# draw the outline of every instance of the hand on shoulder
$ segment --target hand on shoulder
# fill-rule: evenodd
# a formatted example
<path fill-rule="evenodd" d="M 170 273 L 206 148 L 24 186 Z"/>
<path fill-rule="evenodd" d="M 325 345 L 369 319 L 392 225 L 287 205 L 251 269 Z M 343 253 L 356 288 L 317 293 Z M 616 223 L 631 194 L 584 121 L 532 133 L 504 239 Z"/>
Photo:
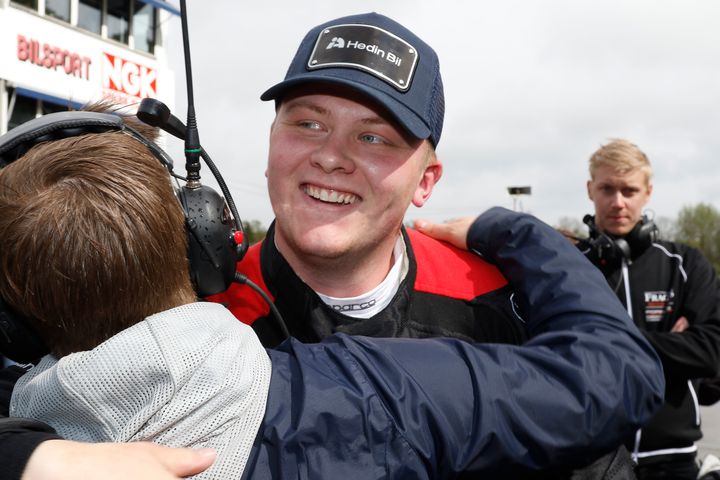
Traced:
<path fill-rule="evenodd" d="M 467 250 L 467 235 L 470 227 L 476 217 L 472 217 L 468 216 L 447 221 L 443 223 L 436 223 L 425 220 L 415 220 L 414 225 L 415 229 L 435 239 L 445 241 L 461 249 Z"/>
<path fill-rule="evenodd" d="M 200 473 L 208 468 L 215 459 L 216 453 L 210 449 L 171 448 L 148 442 L 120 443 L 85 443 L 62 440 L 49 440 L 40 444 L 30 457 L 21 480 L 67 480 L 83 478 L 102 478 L 106 480 L 130 479 L 135 480 L 172 480 Z"/>

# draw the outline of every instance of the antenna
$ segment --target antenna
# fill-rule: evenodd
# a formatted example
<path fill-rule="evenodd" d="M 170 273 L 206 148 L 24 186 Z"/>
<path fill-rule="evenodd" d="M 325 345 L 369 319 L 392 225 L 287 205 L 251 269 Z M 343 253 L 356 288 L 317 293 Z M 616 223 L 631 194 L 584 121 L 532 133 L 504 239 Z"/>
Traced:
<path fill-rule="evenodd" d="M 226 203 L 235 224 L 235 240 L 238 259 L 242 259 L 248 248 L 249 242 L 234 202 L 225 182 L 216 166 L 205 150 L 201 147 L 195 113 L 190 48 L 187 17 L 186 0 L 180 0 L 181 19 L 188 105 L 186 126 L 178 119 L 171 114 L 168 108 L 159 101 L 147 99 L 141 103 L 140 110 L 142 115 L 141 119 L 152 125 L 158 126 L 169 133 L 178 137 L 182 137 L 182 127 L 186 127 L 184 136 L 187 178 L 185 188 L 197 191 L 204 188 L 200 182 L 200 157 L 210 169 L 222 192 Z M 235 272 L 234 282 L 248 285 L 257 292 L 268 302 L 282 334 L 287 338 L 289 334 L 286 325 L 280 313 L 264 291 L 240 273 Z M 204 242 L 198 241 L 210 258 L 214 257 L 213 253 L 208 250 Z M 189 225 L 190 232 L 196 236 L 195 230 Z"/>
<path fill-rule="evenodd" d="M 224 180 L 207 152 L 201 147 L 194 108 L 194 98 L 186 3 L 186 0 L 180 0 L 181 20 L 188 104 L 187 111 L 187 123 L 184 135 L 187 178 L 186 187 L 190 189 L 196 189 L 201 187 L 200 180 L 201 157 L 210 169 L 225 199 L 241 238 L 240 245 L 238 245 L 239 258 L 243 257 L 249 246 L 249 241 L 245 231 L 234 201 Z M 182 126 L 182 122 L 170 114 L 168 109 L 168 114 L 164 115 L 162 120 L 156 120 L 163 129 L 176 136 L 176 130 Z M 161 102 L 150 101 L 146 104 L 149 110 L 153 105 Z M 164 114 L 162 107 L 166 107 L 161 104 L 157 111 Z"/>
<path fill-rule="evenodd" d="M 188 103 L 185 142 L 185 149 L 187 180 L 187 188 L 196 188 L 200 187 L 200 164 L 201 148 L 194 107 L 194 97 L 192 77 L 191 61 L 189 39 L 186 5 L 186 0 L 180 0 L 182 33 L 185 65 L 187 97 Z"/>

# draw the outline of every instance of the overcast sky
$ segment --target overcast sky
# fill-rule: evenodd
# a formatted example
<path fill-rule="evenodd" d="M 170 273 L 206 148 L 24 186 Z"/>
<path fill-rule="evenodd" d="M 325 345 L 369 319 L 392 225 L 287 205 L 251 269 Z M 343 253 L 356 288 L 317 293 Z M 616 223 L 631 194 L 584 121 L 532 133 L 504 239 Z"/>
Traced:
<path fill-rule="evenodd" d="M 272 218 L 264 175 L 269 127 L 274 105 L 258 100 L 264 90 L 282 79 L 301 39 L 311 27 L 340 16 L 375 11 L 396 19 L 433 46 L 439 55 L 446 96 L 445 128 L 437 151 L 445 166 L 445 173 L 425 207 L 408 211 L 408 219 L 423 217 L 438 221 L 462 215 L 476 214 L 492 205 L 514 206 L 506 187 L 530 184 L 533 195 L 521 199 L 523 208 L 555 226 L 561 217 L 581 218 L 593 208 L 586 195 L 587 161 L 592 152 L 611 137 L 624 137 L 641 146 L 655 168 L 655 191 L 649 207 L 657 216 L 674 217 L 682 206 L 706 202 L 720 209 L 720 2 L 716 0 L 552 0 L 435 1 L 415 0 L 355 1 L 345 0 L 187 1 L 196 108 L 201 141 L 225 177 L 243 219 L 257 219 L 267 226 Z M 185 119 L 186 105 L 178 16 L 171 18 L 176 36 L 167 40 L 177 78 L 176 114 Z"/>

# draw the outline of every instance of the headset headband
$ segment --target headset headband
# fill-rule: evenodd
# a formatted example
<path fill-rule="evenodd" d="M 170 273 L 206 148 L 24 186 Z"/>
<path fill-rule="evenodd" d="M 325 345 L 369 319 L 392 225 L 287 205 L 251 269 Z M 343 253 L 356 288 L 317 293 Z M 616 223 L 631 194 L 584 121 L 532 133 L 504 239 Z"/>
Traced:
<path fill-rule="evenodd" d="M 145 138 L 135 130 L 125 124 L 121 116 L 109 113 L 78 111 L 52 113 L 31 120 L 20 125 L 1 137 L 0 146 L 0 168 L 4 167 L 21 157 L 34 146 L 40 143 L 68 138 L 87 133 L 103 133 L 113 131 L 120 131 L 128 133 L 152 151 L 155 157 L 172 172 L 173 161 L 165 152 L 156 145 Z"/>

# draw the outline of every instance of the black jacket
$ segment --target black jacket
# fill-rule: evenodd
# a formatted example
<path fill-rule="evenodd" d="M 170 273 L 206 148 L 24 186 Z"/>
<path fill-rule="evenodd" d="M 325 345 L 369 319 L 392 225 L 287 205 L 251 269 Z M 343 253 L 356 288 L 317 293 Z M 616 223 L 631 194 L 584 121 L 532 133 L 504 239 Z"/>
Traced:
<path fill-rule="evenodd" d="M 644 248 L 636 248 L 628 259 L 617 258 L 608 262 L 599 260 L 590 249 L 592 238 L 577 245 L 599 267 L 635 322 L 656 350 L 663 364 L 666 378 L 665 405 L 634 439 L 627 440 L 628 447 L 640 463 L 651 462 L 666 454 L 693 453 L 696 449 L 694 442 L 702 437 L 698 401 L 696 390 L 699 379 L 716 376 L 720 362 L 720 291 L 715 271 L 709 262 L 697 249 L 676 242 L 657 241 Z M 672 333 L 671 329 L 680 317 L 685 317 L 691 326 L 682 333 Z"/>

